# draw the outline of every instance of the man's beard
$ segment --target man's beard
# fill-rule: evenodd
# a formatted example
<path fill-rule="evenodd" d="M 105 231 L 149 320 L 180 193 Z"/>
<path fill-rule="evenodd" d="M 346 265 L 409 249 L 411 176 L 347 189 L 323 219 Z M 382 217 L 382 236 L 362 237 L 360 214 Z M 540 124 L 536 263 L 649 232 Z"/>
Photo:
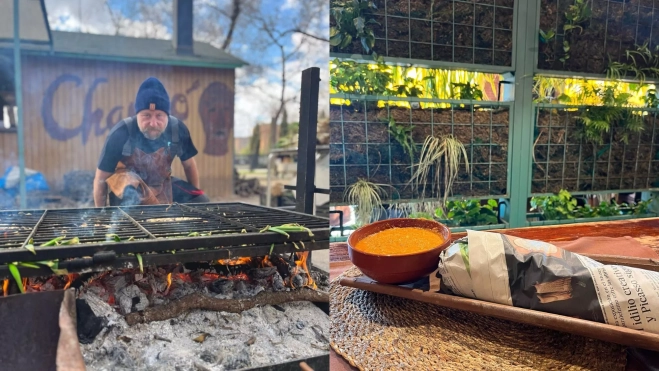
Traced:
<path fill-rule="evenodd" d="M 162 131 L 160 131 L 156 129 L 143 129 L 145 130 L 141 130 L 141 131 L 146 138 L 150 140 L 155 140 L 157 139 L 163 134 L 164 130 Z"/>

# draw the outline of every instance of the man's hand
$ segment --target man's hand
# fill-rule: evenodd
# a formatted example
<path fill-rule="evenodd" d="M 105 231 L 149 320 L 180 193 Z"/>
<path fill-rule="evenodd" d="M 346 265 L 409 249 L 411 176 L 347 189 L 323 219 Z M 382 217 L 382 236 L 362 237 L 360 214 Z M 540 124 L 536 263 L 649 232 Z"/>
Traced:
<path fill-rule="evenodd" d="M 197 166 L 193 157 L 189 159 L 181 162 L 188 182 L 196 188 L 201 189 L 199 183 L 199 179 Z"/>
<path fill-rule="evenodd" d="M 93 184 L 93 195 L 94 199 L 95 207 L 102 207 L 106 206 L 107 192 L 107 186 L 106 181 L 113 173 L 105 172 L 97 168 Z"/>

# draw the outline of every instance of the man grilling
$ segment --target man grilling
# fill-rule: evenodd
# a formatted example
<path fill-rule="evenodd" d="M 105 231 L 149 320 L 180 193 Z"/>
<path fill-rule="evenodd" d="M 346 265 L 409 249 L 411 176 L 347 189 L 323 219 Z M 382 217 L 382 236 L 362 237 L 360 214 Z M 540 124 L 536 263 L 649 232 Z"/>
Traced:
<path fill-rule="evenodd" d="M 193 143 L 188 129 L 185 124 L 169 114 L 170 108 L 170 98 L 162 83 L 154 77 L 150 77 L 141 84 L 135 99 L 135 108 L 136 116 L 124 119 L 113 127 L 106 140 L 99 159 L 93 186 L 95 207 L 105 207 L 109 189 L 109 198 L 111 206 L 169 204 L 173 202 L 188 203 L 209 202 L 208 198 L 200 188 L 197 166 L 194 157 L 198 152 Z M 177 155 L 181 161 L 188 182 L 171 176 L 171 164 Z"/>

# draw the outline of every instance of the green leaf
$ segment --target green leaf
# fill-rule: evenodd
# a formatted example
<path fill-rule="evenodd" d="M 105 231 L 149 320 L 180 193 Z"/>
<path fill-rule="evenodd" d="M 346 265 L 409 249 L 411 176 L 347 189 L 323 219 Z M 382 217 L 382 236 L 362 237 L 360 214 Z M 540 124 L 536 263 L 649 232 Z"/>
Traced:
<path fill-rule="evenodd" d="M 339 46 L 340 48 L 344 48 L 351 44 L 353 39 L 351 35 L 347 34 L 346 34 Z"/>
<path fill-rule="evenodd" d="M 339 28 L 334 27 L 330 27 L 330 38 L 331 38 L 339 34 L 341 32 L 337 29 Z"/>
<path fill-rule="evenodd" d="M 363 17 L 358 17 L 354 19 L 353 20 L 354 25 L 358 32 L 358 34 L 362 34 L 364 31 L 365 21 Z"/>
<path fill-rule="evenodd" d="M 8 263 L 8 267 L 19 288 L 19 289 L 22 293 L 26 292 L 24 290 L 20 273 L 15 263 Z"/>
<path fill-rule="evenodd" d="M 496 216 L 488 215 L 484 215 L 484 220 L 486 223 L 487 224 L 496 224 L 498 223 L 498 219 Z"/>
<path fill-rule="evenodd" d="M 343 38 L 342 34 L 336 34 L 330 38 L 330 45 L 332 46 L 336 46 L 340 45 Z"/>
<path fill-rule="evenodd" d="M 371 51 L 371 47 L 368 42 L 368 39 L 365 37 L 361 37 L 361 44 L 367 54 Z"/>

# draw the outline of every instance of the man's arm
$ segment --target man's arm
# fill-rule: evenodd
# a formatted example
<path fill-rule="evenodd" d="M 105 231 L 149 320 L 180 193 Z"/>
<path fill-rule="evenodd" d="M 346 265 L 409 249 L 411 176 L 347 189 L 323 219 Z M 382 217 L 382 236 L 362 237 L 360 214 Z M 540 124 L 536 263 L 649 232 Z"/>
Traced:
<path fill-rule="evenodd" d="M 191 158 L 185 161 L 181 161 L 188 182 L 194 186 L 195 188 L 200 189 L 198 171 L 196 163 L 194 158 Z"/>
<path fill-rule="evenodd" d="M 106 206 L 107 194 L 107 186 L 106 181 L 112 174 L 112 173 L 97 169 L 96 172 L 93 184 L 93 195 L 94 199 L 95 207 L 101 207 Z"/>

